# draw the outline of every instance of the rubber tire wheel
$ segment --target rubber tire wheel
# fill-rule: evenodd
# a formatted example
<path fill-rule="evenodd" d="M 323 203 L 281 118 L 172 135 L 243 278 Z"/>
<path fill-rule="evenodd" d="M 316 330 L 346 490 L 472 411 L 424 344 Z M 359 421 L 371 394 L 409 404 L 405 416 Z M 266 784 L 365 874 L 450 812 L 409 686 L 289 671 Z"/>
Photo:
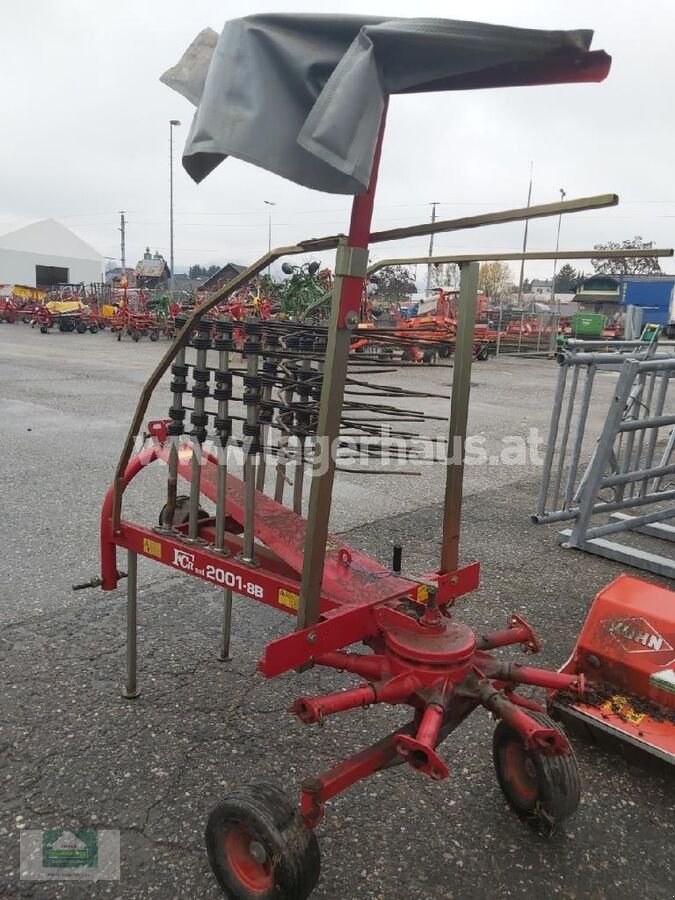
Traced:
<path fill-rule="evenodd" d="M 409 361 L 412 359 L 412 355 L 411 351 L 407 348 L 402 350 L 401 357 L 401 361 Z"/>
<path fill-rule="evenodd" d="M 205 836 L 208 858 L 215 876 L 225 896 L 235 900 L 305 900 L 313 890 L 320 875 L 320 857 L 318 845 L 314 832 L 305 825 L 297 809 L 275 785 L 258 783 L 236 789 L 227 794 L 211 811 L 206 827 Z M 252 867 L 261 880 L 269 879 L 268 884 L 245 882 L 233 866 L 225 846 L 227 835 L 235 835 L 239 833 L 262 845 L 266 852 L 267 863 Z"/>
<path fill-rule="evenodd" d="M 489 348 L 486 346 L 482 346 L 477 353 L 476 358 L 479 361 L 487 361 L 489 357 Z"/>
<path fill-rule="evenodd" d="M 89 333 L 94 334 L 98 333 L 99 329 L 100 328 L 96 325 L 94 324 L 89 326 Z"/>
<path fill-rule="evenodd" d="M 139 330 L 133 329 L 131 332 L 131 337 L 134 342 L 138 342 L 139 341 L 141 337 L 141 333 Z"/>
<path fill-rule="evenodd" d="M 446 343 L 441 343 L 439 346 L 438 353 L 441 359 L 449 358 L 451 354 L 451 348 L 450 344 Z"/>
<path fill-rule="evenodd" d="M 149 338 L 151 342 L 157 342 L 159 339 L 159 333 L 154 331 L 153 331 L 149 333 Z"/>
<path fill-rule="evenodd" d="M 427 365 L 431 365 L 435 363 L 436 359 L 436 354 L 432 350 L 427 350 L 423 352 L 423 363 Z"/>
<path fill-rule="evenodd" d="M 178 495 L 176 498 L 176 504 L 173 517 L 172 526 L 174 527 L 188 523 L 189 519 L 189 503 L 190 499 L 189 495 Z M 209 513 L 201 507 L 198 508 L 198 519 L 205 519 L 209 518 Z M 166 508 L 166 503 L 162 508 L 159 515 L 158 524 L 163 527 L 163 522 L 164 512 Z"/>
<path fill-rule="evenodd" d="M 547 756 L 538 751 L 525 749 L 522 736 L 502 720 L 498 723 L 493 735 L 493 760 L 499 784 L 507 802 L 518 816 L 542 832 L 552 834 L 556 826 L 574 813 L 579 805 L 581 789 L 577 762 L 571 745 L 569 754 L 564 756 Z M 561 728 L 547 716 L 539 712 L 527 710 L 528 715 L 542 726 L 555 729 L 564 735 Z M 515 765 L 522 768 L 517 777 L 526 781 L 524 787 L 532 793 L 528 796 L 515 785 L 512 770 Z"/>
<path fill-rule="evenodd" d="M 75 326 L 75 330 L 76 330 L 78 334 L 83 334 L 87 332 L 88 328 L 85 322 L 77 322 Z"/>
<path fill-rule="evenodd" d="M 48 326 L 44 325 L 40 325 L 40 332 L 43 334 L 48 334 L 50 330 Z"/>

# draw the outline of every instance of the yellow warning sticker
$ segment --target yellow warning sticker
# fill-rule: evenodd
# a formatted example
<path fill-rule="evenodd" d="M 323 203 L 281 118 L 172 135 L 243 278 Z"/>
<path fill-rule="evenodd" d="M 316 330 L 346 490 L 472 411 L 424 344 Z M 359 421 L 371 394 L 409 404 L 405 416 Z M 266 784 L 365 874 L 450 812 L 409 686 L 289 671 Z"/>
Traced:
<path fill-rule="evenodd" d="M 299 607 L 299 595 L 290 591 L 280 588 L 278 594 L 278 603 L 282 606 L 297 611 Z"/>
<path fill-rule="evenodd" d="M 428 587 L 425 585 L 418 585 L 416 592 L 416 597 L 417 601 L 421 603 L 425 603 L 428 601 L 429 595 Z"/>
<path fill-rule="evenodd" d="M 601 709 L 605 712 L 617 715 L 626 721 L 637 725 L 645 718 L 645 714 L 637 712 L 630 704 L 625 696 L 619 695 L 614 695 L 602 704 Z"/>
<path fill-rule="evenodd" d="M 143 553 L 150 555 L 160 559 L 162 558 L 162 546 L 160 542 L 146 538 L 143 538 Z"/>

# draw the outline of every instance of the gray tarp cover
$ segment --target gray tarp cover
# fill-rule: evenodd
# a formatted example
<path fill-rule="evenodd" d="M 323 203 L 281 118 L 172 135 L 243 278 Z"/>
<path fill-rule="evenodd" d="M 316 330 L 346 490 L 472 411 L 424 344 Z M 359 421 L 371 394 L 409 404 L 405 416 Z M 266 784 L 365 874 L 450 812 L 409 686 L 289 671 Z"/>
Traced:
<path fill-rule="evenodd" d="M 361 193 L 368 184 L 381 116 L 388 94 L 497 86 L 550 81 L 597 80 L 568 73 L 547 74 L 544 67 L 564 60 L 581 68 L 593 35 L 590 31 L 541 31 L 439 19 L 411 19 L 342 15 L 260 14 L 227 22 L 220 38 L 209 28 L 200 34 L 177 65 L 161 78 L 198 106 L 183 155 L 183 165 L 193 179 L 200 181 L 230 154 L 313 189 L 348 194 Z M 526 71 L 528 66 L 540 67 L 533 79 Z"/>

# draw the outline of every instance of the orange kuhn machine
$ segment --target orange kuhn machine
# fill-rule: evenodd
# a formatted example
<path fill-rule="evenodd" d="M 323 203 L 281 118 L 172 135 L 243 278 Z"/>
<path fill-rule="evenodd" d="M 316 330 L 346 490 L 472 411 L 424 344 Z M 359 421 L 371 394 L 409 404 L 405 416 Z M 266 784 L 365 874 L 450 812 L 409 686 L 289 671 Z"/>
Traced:
<path fill-rule="evenodd" d="M 452 21 L 305 15 L 264 15 L 228 22 L 215 52 L 216 35 L 203 32 L 177 67 L 163 77 L 199 105 L 183 165 L 199 181 L 227 155 L 234 155 L 317 190 L 355 195 L 348 234 L 304 241 L 268 253 L 201 304 L 187 319 L 144 389 L 101 514 L 101 576 L 91 582 L 111 592 L 119 583 L 117 551 L 127 552 L 127 698 L 136 698 L 136 603 L 138 554 L 222 589 L 224 598 L 222 660 L 229 657 L 232 592 L 294 617 L 293 629 L 265 645 L 258 668 L 267 677 L 319 665 L 359 678 L 357 684 L 342 691 L 296 698 L 290 710 L 306 724 L 380 703 L 410 707 L 410 721 L 364 749 L 354 749 L 327 771 L 303 780 L 297 806 L 267 782 L 229 790 L 207 816 L 206 843 L 209 861 L 224 895 L 242 900 L 305 900 L 319 878 L 320 860 L 315 830 L 330 799 L 378 771 L 402 764 L 437 782 L 450 776 L 439 745 L 475 711 L 482 708 L 499 720 L 493 739 L 494 766 L 504 797 L 517 815 L 548 830 L 574 812 L 581 796 L 576 761 L 567 737 L 539 704 L 519 691 L 523 684 L 558 690 L 583 699 L 587 679 L 576 672 L 560 673 L 505 660 L 493 651 L 509 646 L 536 653 L 540 646 L 531 626 L 514 613 L 503 628 L 479 635 L 453 615 L 455 600 L 478 587 L 479 565 L 458 560 L 464 453 L 448 458 L 439 562 L 436 571 L 415 576 L 402 572 L 399 553 L 387 567 L 328 532 L 337 459 L 333 452 L 346 428 L 373 431 L 374 404 L 361 404 L 367 415 L 356 422 L 348 366 L 353 329 L 357 326 L 371 243 L 611 206 L 618 198 L 606 195 L 379 232 L 370 230 L 388 97 L 396 93 L 603 80 L 609 71 L 609 56 L 589 50 L 591 32 L 542 32 Z M 240 323 L 208 316 L 211 310 L 278 258 L 337 249 L 330 322 L 327 326 L 249 319 Z M 467 426 L 479 259 L 531 258 L 532 254 L 479 254 L 459 259 L 461 282 L 448 446 L 464 448 Z M 167 464 L 166 502 L 159 516 L 139 523 L 123 516 L 123 496 L 131 481 L 160 460 Z M 147 424 L 151 444 L 131 457 L 152 393 L 170 366 L 172 377 L 167 418 Z M 243 327 L 245 366 L 230 365 L 234 327 Z M 588 258 L 594 251 L 539 254 L 539 258 Z M 293 462 L 281 462 L 290 436 L 301 449 Z M 230 463 L 231 448 L 243 450 L 243 477 Z M 265 460 L 276 459 L 277 480 L 265 476 Z M 293 508 L 284 504 L 284 486 L 293 482 Z M 200 506 L 203 497 L 213 502 L 214 516 Z M 178 494 L 179 478 L 188 483 L 189 494 Z M 303 502 L 304 466 L 311 472 Z"/>
<path fill-rule="evenodd" d="M 584 675 L 591 686 L 581 698 L 562 691 L 552 693 L 549 706 L 552 712 L 570 724 L 581 726 L 600 739 L 618 740 L 675 765 L 675 592 L 633 576 L 622 574 L 596 596 L 571 657 L 562 669 L 563 673 Z"/>

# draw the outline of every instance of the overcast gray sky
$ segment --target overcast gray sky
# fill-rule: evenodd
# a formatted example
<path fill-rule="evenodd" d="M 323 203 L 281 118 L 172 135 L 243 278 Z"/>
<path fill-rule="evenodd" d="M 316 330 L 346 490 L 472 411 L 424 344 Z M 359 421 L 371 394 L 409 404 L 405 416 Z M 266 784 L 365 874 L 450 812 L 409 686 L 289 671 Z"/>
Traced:
<path fill-rule="evenodd" d="M 564 218 L 560 246 L 575 249 L 639 234 L 666 247 L 674 243 L 675 190 L 672 186 L 674 123 L 670 105 L 675 75 L 675 3 L 660 0 L 639 4 L 625 0 L 483 0 L 417 0 L 413 6 L 400 0 L 342 0 L 338 3 L 236 0 L 1 0 L 2 62 L 2 140 L 0 144 L 0 233 L 48 216 L 63 222 L 114 262 L 119 256 L 119 210 L 127 210 L 127 262 L 135 263 L 146 244 L 168 256 L 168 121 L 178 117 L 175 192 L 177 269 L 193 263 L 248 262 L 267 247 L 267 209 L 263 200 L 274 201 L 273 242 L 278 245 L 346 229 L 348 198 L 313 192 L 236 160 L 227 160 L 199 186 L 192 183 L 178 162 L 194 108 L 157 80 L 164 70 L 174 64 L 199 30 L 209 25 L 220 32 L 225 20 L 262 11 L 339 12 L 462 18 L 535 28 L 594 28 L 594 49 L 606 49 L 614 58 L 610 76 L 603 84 L 521 88 L 396 97 L 391 102 L 374 227 L 410 224 L 429 218 L 431 201 L 440 201 L 439 215 L 450 217 L 525 204 L 530 159 L 534 162 L 533 203 L 557 200 L 561 186 L 572 197 L 612 191 L 623 201 L 618 208 Z M 521 226 L 501 226 L 437 238 L 436 252 L 520 249 Z M 556 221 L 546 220 L 531 223 L 530 249 L 546 249 L 554 246 Z M 426 239 L 377 247 L 374 255 L 425 253 Z M 533 263 L 527 274 L 546 275 L 551 266 Z"/>

